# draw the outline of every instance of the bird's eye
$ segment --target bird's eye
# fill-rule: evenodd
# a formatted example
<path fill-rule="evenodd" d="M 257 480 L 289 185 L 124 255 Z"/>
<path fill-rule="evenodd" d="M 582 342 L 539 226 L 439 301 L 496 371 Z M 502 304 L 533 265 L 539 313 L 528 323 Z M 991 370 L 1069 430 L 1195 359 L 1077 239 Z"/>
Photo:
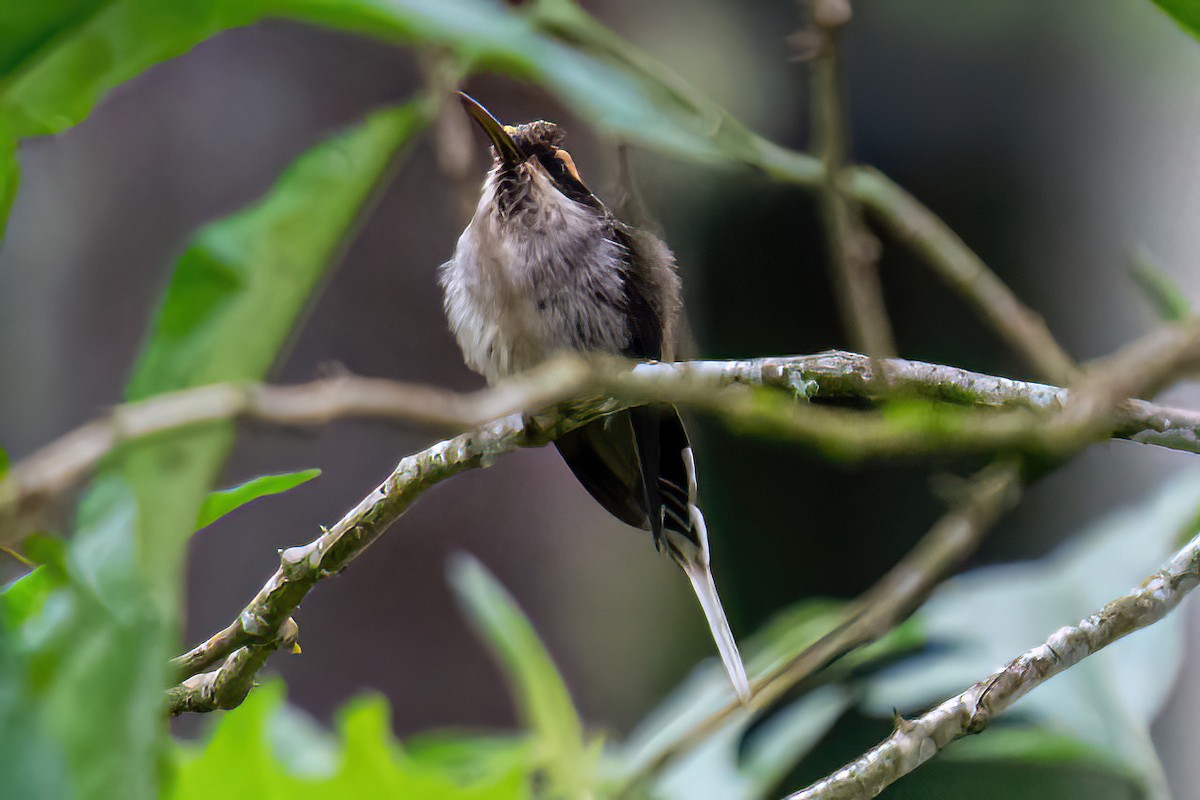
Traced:
<path fill-rule="evenodd" d="M 554 153 L 554 158 L 560 161 L 565 168 L 568 174 L 576 181 L 581 184 L 583 183 L 577 169 L 569 152 L 563 149 L 557 149 Z"/>

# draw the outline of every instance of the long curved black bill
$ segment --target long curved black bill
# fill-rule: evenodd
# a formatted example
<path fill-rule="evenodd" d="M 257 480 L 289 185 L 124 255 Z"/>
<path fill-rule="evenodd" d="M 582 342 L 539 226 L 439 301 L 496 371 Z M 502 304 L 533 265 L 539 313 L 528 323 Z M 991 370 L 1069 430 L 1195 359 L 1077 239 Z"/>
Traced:
<path fill-rule="evenodd" d="M 506 165 L 513 165 L 521 162 L 523 158 L 516 144 L 503 125 L 481 104 L 470 96 L 462 92 L 458 92 L 459 98 L 465 109 L 489 138 Z"/>

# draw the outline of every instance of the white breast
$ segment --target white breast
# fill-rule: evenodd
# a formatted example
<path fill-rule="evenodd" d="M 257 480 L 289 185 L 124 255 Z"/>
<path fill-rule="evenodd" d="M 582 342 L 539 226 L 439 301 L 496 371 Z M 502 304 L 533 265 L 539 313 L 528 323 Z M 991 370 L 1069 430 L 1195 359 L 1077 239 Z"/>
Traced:
<path fill-rule="evenodd" d="M 527 167 L 530 171 L 529 201 L 524 211 L 502 220 L 497 212 L 495 179 L 490 175 L 473 218 L 459 239 L 452 259 L 441 266 L 440 277 L 448 320 L 469 366 L 491 381 L 531 368 L 560 350 L 588 350 L 621 353 L 629 339 L 624 310 L 625 251 L 614 235 L 611 221 L 595 210 L 562 196 L 539 168 Z"/>

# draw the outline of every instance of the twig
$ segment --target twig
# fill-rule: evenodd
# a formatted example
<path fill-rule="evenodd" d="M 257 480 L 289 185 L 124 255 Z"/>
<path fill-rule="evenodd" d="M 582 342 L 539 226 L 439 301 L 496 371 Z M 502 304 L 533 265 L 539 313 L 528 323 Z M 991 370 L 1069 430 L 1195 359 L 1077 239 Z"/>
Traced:
<path fill-rule="evenodd" d="M 631 374 L 578 361 L 557 361 L 511 384 L 471 394 L 347 375 L 295 386 L 219 384 L 181 391 L 118 407 L 16 463 L 0 485 L 0 545 L 17 542 L 28 525 L 19 524 L 86 475 L 105 456 L 128 441 L 222 420 L 241 418 L 288 426 L 323 424 L 338 417 L 357 416 L 396 419 L 458 432 L 511 413 L 543 409 L 606 383 L 606 388 L 646 400 L 671 400 L 722 413 L 738 424 L 786 429 L 793 438 L 805 436 L 843 456 L 881 455 L 968 446 L 980 450 L 1032 440 L 1040 417 L 992 415 L 985 419 L 946 419 L 938 439 L 923 429 L 900 430 L 895 423 L 859 413 L 787 404 L 764 404 L 744 394 L 715 394 L 712 387 L 736 383 L 776 387 L 818 398 L 859 397 L 877 400 L 909 396 L 963 406 L 1039 412 L 1061 410 L 1070 394 L 1057 387 L 974 373 L 952 367 L 896 359 L 872 360 L 856 354 L 836 351 L 808 356 L 774 357 L 728 362 L 709 361 L 638 365 Z M 1192 452 L 1200 452 L 1200 412 L 1169 408 L 1136 399 L 1119 404 L 1112 432 L 1122 438 Z"/>
<path fill-rule="evenodd" d="M 514 415 L 436 445 L 420 453 L 404 458 L 389 477 L 331 528 L 307 545 L 289 548 L 280 554 L 280 567 L 231 625 L 189 652 L 171 661 L 183 683 L 168 694 L 172 714 L 199 707 L 196 696 L 205 685 L 245 681 L 247 671 L 260 668 L 260 659 L 226 657 L 278 639 L 280 631 L 304 597 L 318 581 L 341 571 L 366 549 L 431 485 L 466 470 L 486 466 L 498 455 L 518 447 L 547 442 L 560 432 L 558 422 L 543 428 Z M 223 658 L 223 664 L 199 686 L 185 680 L 211 667 Z"/>
<path fill-rule="evenodd" d="M 1169 561 L 1165 568 L 1147 578 L 1139 588 L 1111 602 L 1075 626 L 1063 627 L 1050 636 L 1044 644 L 1029 650 L 992 675 L 912 721 L 899 721 L 895 730 L 886 740 L 829 776 L 790 796 L 786 800 L 858 800 L 877 796 L 891 784 L 929 760 L 952 741 L 982 731 L 995 718 L 1032 689 L 1126 635 L 1157 622 L 1177 606 L 1184 596 L 1200 583 L 1200 536 L 1196 536 Z"/>
<path fill-rule="evenodd" d="M 849 136 L 843 105 L 843 82 L 838 41 L 840 30 L 851 19 L 849 0 L 811 0 L 812 35 L 817 39 L 815 55 L 811 59 L 810 108 L 813 130 L 813 150 L 825 166 L 817 198 L 826 233 L 830 270 L 842 320 L 853 348 L 875 358 L 894 356 L 896 351 L 876 263 L 880 246 L 865 225 L 858 202 L 846 194 L 843 184 Z"/>
<path fill-rule="evenodd" d="M 433 387 L 345 375 L 291 387 L 256 384 L 216 384 L 159 395 L 146 400 L 115 407 L 107 415 L 83 425 L 13 465 L 6 477 L 0 480 L 0 545 L 18 541 L 27 527 L 18 524 L 79 481 L 106 456 L 127 442 L 219 421 L 240 418 L 284 426 L 321 425 L 338 418 L 352 416 L 396 419 L 457 432 L 526 408 L 542 408 L 578 393 L 590 371 L 584 362 L 556 361 L 523 377 L 519 382 L 480 392 L 461 394 Z"/>

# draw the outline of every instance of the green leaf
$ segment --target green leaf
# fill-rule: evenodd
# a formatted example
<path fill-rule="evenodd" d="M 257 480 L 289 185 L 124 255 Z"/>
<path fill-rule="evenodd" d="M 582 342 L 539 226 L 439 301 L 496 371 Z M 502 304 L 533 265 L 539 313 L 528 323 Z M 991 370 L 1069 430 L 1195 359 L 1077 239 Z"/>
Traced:
<path fill-rule="evenodd" d="M 127 392 L 130 401 L 162 392 L 219 381 L 260 379 L 271 366 L 298 318 L 351 235 L 399 151 L 428 120 L 428 109 L 420 102 L 372 113 L 363 124 L 312 149 L 294 162 L 260 203 L 201 229 L 180 258 L 148 342 Z"/>
<path fill-rule="evenodd" d="M 927 602 L 917 617 L 936 648 L 930 653 L 904 662 L 872 680 L 866 708 L 881 716 L 895 707 L 906 713 L 916 712 L 957 693 L 1031 647 L 1037 646 L 1059 627 L 1074 624 L 1158 569 L 1174 548 L 1182 530 L 1194 530 L 1200 494 L 1200 472 L 1181 475 L 1143 505 L 1117 512 L 1041 561 L 979 569 L 945 583 Z M 1172 616 L 1112 645 L 1030 693 L 1015 705 L 1010 715 L 1070 735 L 1108 757 L 1112 764 L 1138 775 L 1150 797 L 1164 797 L 1165 783 L 1148 727 L 1167 698 L 1182 659 L 1181 615 Z"/>
<path fill-rule="evenodd" d="M 171 800 L 205 800 L 216 796 L 233 800 L 326 800 L 330 798 L 404 798 L 410 800 L 517 800 L 527 797 L 527 749 L 509 746 L 507 752 L 518 756 L 501 761 L 492 756 L 499 749 L 492 739 L 445 739 L 445 745 L 463 753 L 476 767 L 467 777 L 458 765 L 451 768 L 435 759 L 413 757 L 393 739 L 386 701 L 377 696 L 356 699 L 338 714 L 339 738 L 335 740 L 313 730 L 314 724 L 298 711 L 283 705 L 283 683 L 274 681 L 254 691 L 240 707 L 222 717 L 205 746 L 181 745 L 176 750 L 176 768 L 167 796 Z M 316 770 L 299 764 L 295 754 L 281 748 L 296 741 L 281 742 L 278 732 L 285 722 L 292 723 L 305 718 L 304 749 L 325 767 Z"/>
<path fill-rule="evenodd" d="M 1156 5 L 1170 16 L 1186 31 L 1200 39 L 1200 3 L 1195 0 L 1152 0 Z"/>
<path fill-rule="evenodd" d="M 127 445 L 113 455 L 82 503 L 76 533 L 67 550 L 67 583 L 51 592 L 19 631 L 27 655 L 17 663 L 26 676 L 13 685 L 36 700 L 36 718 L 58 745 L 75 798 L 157 798 L 165 740 L 161 694 L 169 679 L 167 660 L 178 645 L 180 575 L 185 544 L 232 442 L 233 426 L 223 423 Z M 258 205 L 204 229 L 181 258 L 127 394 L 133 398 L 218 381 L 262 379 L 277 355 L 400 151 L 425 119 L 423 106 L 413 105 L 377 112 L 358 128 L 334 138 L 302 156 Z M 0 730 L 0 751 L 14 738 Z"/>
<path fill-rule="evenodd" d="M 513 685 L 522 719 L 534 735 L 538 758 L 542 760 L 556 792 L 565 796 L 583 796 L 591 791 L 598 753 L 585 739 L 582 725 L 563 680 L 532 626 L 511 597 L 485 567 L 471 556 L 460 554 L 450 564 L 451 583 L 466 613 L 505 669 Z"/>
<path fill-rule="evenodd" d="M 789 151 L 758 137 L 686 81 L 599 24 L 572 2 L 542 2 L 526 14 L 487 0 L 200 0 L 183 4 L 153 0 L 65 0 L 44 11 L 18 11 L 0 19 L 8 47 L 0 46 L 0 94 L 0 213 L 16 189 L 15 144 L 20 138 L 58 132 L 82 120 L 107 92 L 158 62 L 183 53 L 212 34 L 269 16 L 286 17 L 402 43 L 445 47 L 469 69 L 494 71 L 541 84 L 592 124 L 615 135 L 683 158 L 751 164 L 775 176 L 810 183 L 820 178 L 820 162 L 806 155 Z"/>
<path fill-rule="evenodd" d="M 561 1 L 536 3 L 525 13 L 485 0 L 276 0 L 275 13 L 296 19 L 357 32 L 394 42 L 432 44 L 447 48 L 472 71 L 488 70 L 539 83 L 567 106 L 602 130 L 680 157 L 704 161 L 750 164 L 793 180 L 811 182 L 819 178 L 821 167 L 816 159 L 778 147 L 752 133 L 699 90 L 594 20 L 575 4 Z"/>
<path fill-rule="evenodd" d="M 172 800 L 206 800 L 217 797 L 233 800 L 266 800 L 285 797 L 286 788 L 281 785 L 280 769 L 271 756 L 267 733 L 270 719 L 283 702 L 284 688 L 280 681 L 272 681 L 254 690 L 235 711 L 222 715 L 204 748 L 182 747 L 176 750 L 178 760 L 166 794 Z"/>
<path fill-rule="evenodd" d="M 218 31 L 254 22 L 262 16 L 265 5 L 257 0 L 191 0 L 182 3 L 163 0 L 46 0 L 38 2 L 0 2 L 0 135 L 0 238 L 20 179 L 15 149 L 21 138 L 57 133 L 83 120 L 106 93 L 155 64 L 181 54 Z"/>
<path fill-rule="evenodd" d="M 1193 314 L 1190 302 L 1174 280 L 1162 268 L 1146 250 L 1139 250 L 1134 255 L 1129 267 L 1131 276 L 1163 321 L 1172 322 L 1184 321 Z"/>
<path fill-rule="evenodd" d="M 205 527 L 238 508 L 258 498 L 282 493 L 311 480 L 321 474 L 321 470 L 315 468 L 296 472 L 261 476 L 238 486 L 210 493 L 201 508 L 195 525 L 197 529 Z"/>
<path fill-rule="evenodd" d="M 216 382 L 263 379 L 337 257 L 400 152 L 427 118 L 424 105 L 412 103 L 372 114 L 364 123 L 315 147 L 294 162 L 263 200 L 243 211 L 204 227 L 180 257 L 127 392 L 132 401 L 158 393 Z M 182 436 L 128 449 L 121 468 L 138 495 L 147 536 L 138 552 L 148 574 L 166 578 L 159 591 L 175 593 L 174 565 L 232 442 L 233 426 L 225 422 Z"/>
<path fill-rule="evenodd" d="M 108 91 L 159 62 L 181 54 L 220 30 L 251 23 L 263 15 L 263 3 L 252 0 L 192 0 L 188 2 L 163 2 L 159 0 L 53 0 L 37 3 L 7 3 L 0 7 L 0 88 L 0 139 L 10 140 L 58 132 L 82 120 Z"/>
<path fill-rule="evenodd" d="M 3 479 L 8 472 L 10 467 L 10 460 L 6 450 L 4 448 L 0 448 L 0 479 Z"/>
<path fill-rule="evenodd" d="M 30 576 L 32 595 L 50 590 L 16 613 L 6 607 L 5 621 L 19 642 L 7 677 L 30 705 L 30 727 L 47 735 L 46 752 L 60 758 L 57 779 L 70 785 L 70 793 L 53 795 L 83 799 L 118 796 L 138 800 L 154 798 L 158 790 L 154 766 L 160 754 L 157 733 L 161 718 L 161 687 L 168 630 L 137 568 L 134 556 L 137 507 L 132 491 L 118 476 L 100 476 L 79 508 L 79 531 L 66 549 L 61 564 L 49 563 Z M 19 763 L 5 775 L 20 784 L 41 780 L 30 772 L 45 768 L 42 762 Z M 22 730 L 0 729 L 0 751 L 21 746 Z"/>

